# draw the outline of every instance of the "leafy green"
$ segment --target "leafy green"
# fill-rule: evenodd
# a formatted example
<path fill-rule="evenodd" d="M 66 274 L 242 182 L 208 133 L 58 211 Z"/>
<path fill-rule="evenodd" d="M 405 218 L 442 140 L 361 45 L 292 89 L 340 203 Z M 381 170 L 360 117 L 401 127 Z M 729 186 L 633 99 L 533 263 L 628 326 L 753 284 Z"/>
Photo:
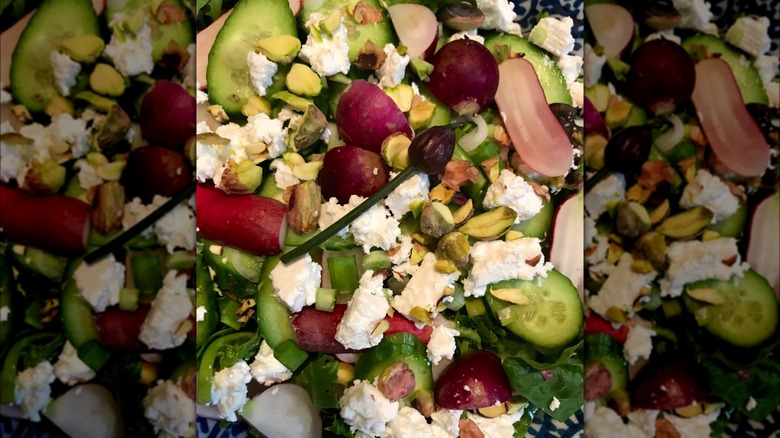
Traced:
<path fill-rule="evenodd" d="M 331 357 L 326 355 L 321 355 L 316 359 L 307 364 L 296 377 L 294 377 L 293 382 L 301 386 L 308 392 L 313 403 L 319 410 L 328 409 L 338 409 L 340 406 L 338 401 L 342 387 L 336 383 L 338 368 L 338 362 Z"/>
<path fill-rule="evenodd" d="M 766 417 L 780 405 L 780 394 L 777 390 L 780 386 L 780 363 L 770 358 L 765 357 L 754 362 L 747 367 L 740 369 L 733 369 L 721 360 L 707 357 L 703 359 L 701 364 L 707 374 L 711 390 L 731 405 L 755 421 L 759 421 Z M 756 407 L 747 411 L 746 406 L 751 397 L 756 401 Z"/>
<path fill-rule="evenodd" d="M 537 370 L 543 370 L 548 369 L 553 366 L 562 363 L 572 356 L 583 344 L 583 340 L 576 344 L 562 350 L 556 359 L 551 362 L 539 362 L 532 358 L 526 349 L 521 349 L 515 356 L 520 358 L 525 362 Z"/>
<path fill-rule="evenodd" d="M 470 317 L 464 312 L 459 312 L 455 318 L 456 328 L 460 333 L 457 342 L 459 350 L 461 354 L 474 350 L 488 350 L 501 356 L 517 354 L 524 344 L 501 326 L 499 321 L 488 314 L 478 316 Z"/>
<path fill-rule="evenodd" d="M 525 410 L 521 418 L 516 422 L 513 425 L 515 431 L 513 436 L 516 438 L 522 438 L 526 436 L 529 429 L 538 410 L 538 408 L 534 406 L 528 405 Z"/>
<path fill-rule="evenodd" d="M 354 438 L 354 435 L 348 426 L 340 416 L 336 416 L 333 422 L 329 426 L 325 427 L 325 430 L 332 433 L 335 436 L 350 438 Z"/>
<path fill-rule="evenodd" d="M 583 375 L 583 366 L 579 356 L 573 356 L 560 363 L 548 368 L 549 381 L 540 372 L 519 358 L 507 358 L 502 363 L 514 390 L 534 405 L 539 407 L 547 414 L 559 421 L 564 421 L 577 411 L 584 404 L 583 387 L 584 382 Z M 560 406 L 554 410 L 549 408 L 554 396 L 559 400 Z"/>

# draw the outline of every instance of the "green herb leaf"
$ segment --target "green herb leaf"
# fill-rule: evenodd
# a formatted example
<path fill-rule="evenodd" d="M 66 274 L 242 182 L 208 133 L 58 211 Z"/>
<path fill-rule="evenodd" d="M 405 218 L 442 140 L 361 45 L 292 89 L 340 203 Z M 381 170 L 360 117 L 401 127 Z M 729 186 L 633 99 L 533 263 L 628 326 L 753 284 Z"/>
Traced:
<path fill-rule="evenodd" d="M 759 421 L 765 418 L 780 405 L 780 393 L 776 390 L 780 385 L 780 363 L 768 358 L 760 359 L 744 369 L 736 370 L 732 369 L 722 362 L 713 358 L 704 358 L 701 363 L 708 376 L 708 380 L 712 391 L 753 420 Z M 750 410 L 745 409 L 751 396 L 756 402 L 756 406 Z"/>
<path fill-rule="evenodd" d="M 548 369 L 550 376 L 547 381 L 540 372 L 518 358 L 507 358 L 502 363 L 514 390 L 534 405 L 539 407 L 547 414 L 559 421 L 564 421 L 577 411 L 582 405 L 584 401 L 582 388 L 584 383 L 583 374 L 583 366 L 579 356 L 572 356 L 561 363 L 553 366 Z M 549 406 L 554 396 L 559 400 L 560 406 L 554 410 L 550 410 Z"/>
<path fill-rule="evenodd" d="M 337 409 L 340 407 L 338 401 L 342 387 L 336 383 L 338 368 L 338 362 L 328 355 L 323 355 L 308 364 L 302 369 L 300 374 L 294 378 L 294 382 L 304 388 L 309 394 L 314 404 L 319 410 L 328 409 Z"/>

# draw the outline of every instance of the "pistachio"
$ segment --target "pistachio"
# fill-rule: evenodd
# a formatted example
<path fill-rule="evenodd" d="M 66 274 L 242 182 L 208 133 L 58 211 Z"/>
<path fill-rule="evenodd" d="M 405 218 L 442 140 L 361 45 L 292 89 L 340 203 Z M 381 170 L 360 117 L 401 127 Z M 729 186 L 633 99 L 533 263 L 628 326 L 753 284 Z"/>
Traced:
<path fill-rule="evenodd" d="M 618 128 L 624 126 L 628 118 L 633 106 L 631 103 L 625 100 L 619 100 L 610 105 L 606 111 L 605 120 L 609 128 L 612 129 Z"/>
<path fill-rule="evenodd" d="M 296 95 L 287 91 L 280 91 L 271 96 L 271 98 L 280 100 L 288 104 L 297 110 L 302 111 L 306 111 L 313 103 L 309 100 Z"/>
<path fill-rule="evenodd" d="M 604 165 L 604 152 L 608 142 L 606 138 L 601 135 L 595 134 L 597 135 L 590 135 L 586 137 L 584 147 L 584 157 L 586 166 L 590 169 L 595 170 L 600 170 Z"/>
<path fill-rule="evenodd" d="M 381 319 L 377 324 L 372 331 L 371 333 L 371 337 L 380 335 L 387 331 L 389 328 L 389 321 L 385 319 Z"/>
<path fill-rule="evenodd" d="M 667 246 L 664 237 L 660 234 L 656 232 L 649 232 L 639 237 L 635 243 L 634 248 L 635 258 L 640 258 L 646 260 L 654 267 L 659 268 L 663 266 L 666 260 L 666 252 Z"/>
<path fill-rule="evenodd" d="M 294 63 L 291 68 L 285 79 L 285 83 L 289 91 L 297 95 L 311 97 L 319 95 L 322 90 L 322 83 L 318 74 L 313 71 L 309 66 L 299 63 Z"/>
<path fill-rule="evenodd" d="M 651 220 L 645 208 L 641 204 L 634 202 L 621 203 L 618 209 L 616 223 L 618 232 L 630 238 L 634 238 L 643 234 L 649 230 L 651 226 Z"/>
<path fill-rule="evenodd" d="M 76 62 L 91 64 L 102 54 L 105 44 L 102 38 L 94 35 L 82 35 L 62 40 L 59 44 L 59 50 L 67 55 Z"/>
<path fill-rule="evenodd" d="M 245 116 L 250 117 L 262 113 L 270 116 L 272 110 L 270 104 L 267 100 L 262 97 L 258 96 L 250 96 L 247 101 L 247 103 L 243 106 L 241 111 Z"/>
<path fill-rule="evenodd" d="M 431 324 L 432 320 L 430 312 L 421 307 L 417 306 L 412 308 L 410 312 L 410 316 L 422 323 L 427 324 Z"/>
<path fill-rule="evenodd" d="M 358 68 L 365 71 L 375 71 L 385 62 L 387 55 L 382 48 L 375 44 L 372 40 L 368 40 L 359 51 L 353 64 Z"/>
<path fill-rule="evenodd" d="M 158 380 L 157 365 L 149 362 L 141 361 L 140 371 L 139 376 L 139 383 L 146 386 L 150 386 L 154 382 Z"/>
<path fill-rule="evenodd" d="M 74 107 L 72 102 L 64 97 L 60 96 L 54 96 L 46 107 L 44 112 L 51 117 L 66 113 L 72 116 L 74 113 Z"/>
<path fill-rule="evenodd" d="M 495 418 L 501 416 L 507 412 L 506 405 L 503 403 L 491 406 L 483 408 L 479 408 L 478 411 L 479 413 L 488 418 Z"/>
<path fill-rule="evenodd" d="M 384 89 L 384 91 L 396 104 L 402 112 L 407 112 L 411 110 L 413 101 L 415 96 L 413 88 L 409 85 L 405 84 L 399 84 L 398 86 L 391 88 Z"/>
<path fill-rule="evenodd" d="M 519 239 L 525 236 L 522 232 L 510 229 L 505 235 L 504 238 L 507 242 Z"/>
<path fill-rule="evenodd" d="M 313 181 L 317 179 L 318 173 L 323 166 L 324 163 L 321 161 L 313 161 L 300 165 L 296 166 L 292 169 L 295 176 L 299 179 L 305 181 Z"/>
<path fill-rule="evenodd" d="M 73 96 L 77 99 L 86 101 L 100 110 L 107 112 L 116 105 L 116 101 L 97 94 L 91 91 L 83 91 Z"/>
<path fill-rule="evenodd" d="M 382 10 L 372 5 L 365 1 L 362 0 L 357 3 L 352 11 L 352 16 L 356 22 L 362 25 L 367 25 L 383 21 Z"/>
<path fill-rule="evenodd" d="M 383 141 L 381 155 L 389 165 L 395 169 L 402 170 L 409 166 L 409 161 L 408 150 L 412 140 L 402 133 L 396 133 L 389 136 Z"/>
<path fill-rule="evenodd" d="M 125 90 L 125 79 L 118 71 L 108 64 L 98 63 L 89 78 L 89 84 L 91 89 L 100 94 L 110 96 L 121 96 Z"/>
<path fill-rule="evenodd" d="M 509 207 L 502 206 L 495 209 L 473 217 L 466 222 L 460 229 L 462 233 L 474 238 L 482 240 L 494 240 L 505 234 L 514 223 L 517 213 Z"/>
<path fill-rule="evenodd" d="M 71 147 L 69 143 L 63 140 L 56 140 L 49 144 L 49 150 L 52 154 L 56 156 L 60 156 L 65 154 L 69 151 Z"/>
<path fill-rule="evenodd" d="M 104 154 L 97 152 L 91 152 L 93 153 L 88 153 L 86 157 L 87 161 L 91 166 L 96 167 L 108 164 L 109 162 L 108 158 Z"/>
<path fill-rule="evenodd" d="M 435 263 L 434 267 L 436 271 L 445 274 L 451 274 L 459 270 L 451 260 L 440 260 Z"/>
<path fill-rule="evenodd" d="M 13 105 L 10 109 L 11 113 L 23 124 L 25 124 L 32 121 L 32 116 L 24 105 Z"/>
<path fill-rule="evenodd" d="M 429 199 L 432 201 L 438 201 L 444 204 L 449 204 L 452 200 L 456 192 L 453 190 L 447 188 L 441 184 L 439 184 L 432 189 L 429 194 Z"/>
<path fill-rule="evenodd" d="M 474 210 L 473 203 L 472 199 L 468 199 L 463 205 L 458 208 L 453 215 L 453 219 L 456 225 L 460 226 L 473 216 Z"/>
<path fill-rule="evenodd" d="M 207 106 L 207 111 L 218 121 L 222 123 L 229 121 L 229 117 L 226 112 L 221 105 L 215 104 Z"/>
<path fill-rule="evenodd" d="M 652 265 L 649 261 L 642 259 L 636 259 L 632 261 L 631 267 L 632 271 L 642 274 L 648 274 L 655 271 Z"/>
<path fill-rule="evenodd" d="M 395 401 L 407 397 L 414 391 L 416 384 L 416 377 L 414 371 L 402 359 L 387 366 L 378 376 L 376 382 L 377 389 L 391 401 Z M 389 323 L 386 319 L 381 322 L 387 323 L 389 328 Z"/>
<path fill-rule="evenodd" d="M 665 220 L 657 227 L 656 231 L 668 237 L 675 239 L 691 239 L 699 235 L 711 222 L 713 215 L 712 211 L 702 206 L 698 206 L 670 217 Z"/>
<path fill-rule="evenodd" d="M 305 148 L 313 144 L 320 139 L 327 128 L 328 124 L 327 119 L 319 108 L 314 105 L 309 105 L 305 111 L 303 116 L 297 126 L 294 133 L 291 137 L 292 141 L 292 148 L 299 150 Z"/>
<path fill-rule="evenodd" d="M 342 17 L 341 12 L 337 9 L 323 20 L 319 24 L 320 30 L 326 33 L 331 33 L 335 31 L 341 25 L 341 21 Z"/>
<path fill-rule="evenodd" d="M 99 177 L 107 181 L 117 181 L 119 180 L 126 165 L 126 161 L 114 161 L 97 167 L 96 171 Z"/>
<path fill-rule="evenodd" d="M 657 31 L 663 31 L 677 27 L 681 20 L 681 14 L 675 9 L 671 3 L 657 2 L 652 3 L 647 3 L 641 10 L 641 18 L 643 23 L 649 27 Z"/>
<path fill-rule="evenodd" d="M 639 184 L 633 184 L 626 192 L 625 196 L 627 201 L 634 201 L 640 204 L 645 204 L 649 198 L 653 191 L 645 188 Z"/>
<path fill-rule="evenodd" d="M 609 247 L 608 247 L 606 260 L 608 264 L 613 265 L 617 263 L 622 255 L 626 251 L 624 251 L 623 247 L 618 244 L 614 243 L 610 243 Z"/>
<path fill-rule="evenodd" d="M 696 300 L 716 305 L 725 304 L 727 300 L 720 292 L 720 291 L 714 288 L 697 288 L 695 289 L 688 289 L 686 292 L 690 297 Z"/>
<path fill-rule="evenodd" d="M 230 144 L 230 140 L 222 137 L 215 133 L 201 133 L 196 135 L 196 141 L 201 143 L 205 145 L 214 146 L 225 146 Z"/>
<path fill-rule="evenodd" d="M 613 306 L 607 309 L 607 317 L 611 320 L 615 322 L 623 323 L 624 324 L 628 322 L 628 317 L 625 311 L 617 307 Z"/>
<path fill-rule="evenodd" d="M 720 234 L 716 231 L 710 230 L 705 230 L 702 235 L 701 238 L 702 241 L 707 241 L 714 240 L 720 238 Z"/>
<path fill-rule="evenodd" d="M 217 186 L 229 194 L 242 194 L 251 193 L 255 191 L 262 181 L 262 176 L 263 172 L 261 167 L 255 165 L 254 161 L 248 160 L 243 160 L 237 163 L 230 158 Z"/>
<path fill-rule="evenodd" d="M 418 218 L 421 211 L 425 204 L 425 200 L 421 199 L 415 199 L 409 203 L 409 206 L 411 210 L 412 214 L 414 218 Z"/>
<path fill-rule="evenodd" d="M 351 383 L 354 379 L 355 375 L 354 366 L 348 363 L 343 362 L 339 361 L 338 366 L 336 382 L 341 385 L 346 386 Z"/>
<path fill-rule="evenodd" d="M 426 247 L 416 241 L 413 245 L 412 250 L 410 257 L 410 263 L 416 265 L 420 263 L 425 256 L 430 251 Z"/>
<path fill-rule="evenodd" d="M 0 134 L 0 141 L 7 145 L 20 146 L 31 146 L 34 142 L 33 140 L 14 132 L 7 132 L 9 133 Z"/>
<path fill-rule="evenodd" d="M 485 15 L 479 8 L 472 4 L 467 2 L 450 3 L 439 10 L 437 14 L 441 22 L 449 28 L 458 31 L 466 31 L 476 29 L 484 23 L 485 19 Z"/>
<path fill-rule="evenodd" d="M 125 193 L 123 185 L 115 180 L 98 185 L 92 203 L 92 210 L 90 214 L 90 220 L 93 227 L 101 234 L 108 234 L 121 228 L 123 211 L 125 202 Z"/>
<path fill-rule="evenodd" d="M 679 407 L 674 409 L 675 413 L 681 417 L 686 418 L 691 418 L 700 414 L 703 412 L 703 405 L 700 403 L 696 403 L 683 407 Z"/>
<path fill-rule="evenodd" d="M 433 392 L 429 389 L 421 389 L 416 392 L 415 398 L 412 402 L 412 406 L 421 413 L 424 417 L 430 417 L 433 412 L 435 407 L 434 402 L 434 396 Z"/>
<path fill-rule="evenodd" d="M 411 234 L 411 236 L 412 240 L 426 246 L 432 245 L 436 242 L 436 238 L 434 238 L 428 235 L 422 233 L 418 233 L 416 232 Z"/>
<path fill-rule="evenodd" d="M 289 35 L 283 35 L 279 36 L 266 38 L 256 42 L 254 45 L 255 50 L 263 55 L 271 61 L 283 64 L 290 64 L 297 55 L 301 48 L 300 40 L 297 37 Z"/>
<path fill-rule="evenodd" d="M 302 165 L 306 163 L 305 159 L 299 154 L 294 152 L 283 153 L 282 157 L 285 164 L 290 167 L 293 168 L 297 166 Z"/>
<path fill-rule="evenodd" d="M 490 292 L 493 296 L 503 301 L 509 302 L 509 303 L 522 305 L 529 304 L 530 301 L 526 295 L 522 293 L 521 289 L 505 288 L 501 288 L 497 289 L 491 289 Z"/>
<path fill-rule="evenodd" d="M 186 157 L 193 168 L 197 168 L 197 144 L 196 137 L 192 135 L 185 143 L 183 152 Z"/>
<path fill-rule="evenodd" d="M 424 206 L 420 215 L 420 225 L 422 232 L 434 238 L 438 238 L 450 232 L 454 227 L 454 220 L 452 214 L 447 206 L 439 202 L 434 201 L 428 203 Z"/>
<path fill-rule="evenodd" d="M 109 109 L 108 113 L 96 133 L 92 137 L 91 142 L 96 149 L 101 150 L 108 148 L 126 139 L 126 136 L 132 125 L 130 118 L 121 106 L 115 104 Z"/>
<path fill-rule="evenodd" d="M 36 159 L 33 159 L 25 174 L 21 187 L 28 191 L 38 194 L 48 194 L 57 192 L 65 182 L 66 174 L 66 169 L 51 158 L 39 163 Z"/>
<path fill-rule="evenodd" d="M 292 187 L 292 190 L 288 204 L 288 210 L 287 217 L 290 228 L 298 234 L 304 234 L 316 228 L 318 221 L 318 215 L 321 204 L 322 197 L 319 186 L 314 181 L 305 181 Z"/>
<path fill-rule="evenodd" d="M 668 199 L 665 199 L 662 203 L 655 208 L 650 214 L 651 224 L 655 225 L 659 223 L 667 217 L 670 211 L 670 204 Z"/>
<path fill-rule="evenodd" d="M 436 105 L 428 100 L 425 100 L 409 110 L 408 120 L 412 128 L 416 130 L 428 124 L 432 118 Z"/>

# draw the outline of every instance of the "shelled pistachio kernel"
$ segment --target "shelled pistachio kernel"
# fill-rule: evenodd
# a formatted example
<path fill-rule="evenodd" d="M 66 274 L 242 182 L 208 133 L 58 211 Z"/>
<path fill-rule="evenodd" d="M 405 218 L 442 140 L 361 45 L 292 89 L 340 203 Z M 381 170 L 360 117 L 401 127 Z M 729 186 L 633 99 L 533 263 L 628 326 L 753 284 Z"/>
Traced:
<path fill-rule="evenodd" d="M 712 288 L 696 288 L 694 289 L 687 289 L 686 292 L 693 299 L 707 303 L 716 305 L 725 304 L 727 300 L 720 292 L 718 289 Z"/>
<path fill-rule="evenodd" d="M 51 117 L 54 117 L 58 115 L 65 114 L 74 115 L 74 106 L 72 102 L 66 98 L 62 96 L 54 96 L 46 107 L 44 112 Z"/>
<path fill-rule="evenodd" d="M 99 177 L 107 181 L 117 181 L 119 180 L 126 165 L 126 161 L 116 161 L 104 164 L 97 167 L 96 170 Z"/>
<path fill-rule="evenodd" d="M 59 44 L 60 51 L 64 53 L 77 62 L 92 64 L 101 55 L 105 46 L 103 39 L 98 36 L 92 35 L 81 35 L 62 40 Z"/>
<path fill-rule="evenodd" d="M 461 266 L 468 262 L 469 254 L 471 248 L 467 237 L 463 233 L 457 232 L 450 232 L 443 236 L 438 242 L 436 250 L 436 256 L 441 260 L 446 260 L 451 261 L 457 266 Z"/>
<path fill-rule="evenodd" d="M 454 220 L 452 214 L 447 206 L 439 202 L 434 201 L 426 204 L 423 208 L 420 215 L 420 225 L 422 232 L 434 238 L 438 238 L 450 232 L 454 227 Z"/>
<path fill-rule="evenodd" d="M 99 63 L 95 67 L 89 78 L 89 85 L 92 90 L 102 95 L 113 96 L 121 96 L 124 92 L 126 87 L 124 77 L 113 67 L 107 64 Z"/>
<path fill-rule="evenodd" d="M 502 206 L 497 208 L 473 217 L 460 227 L 460 232 L 474 238 L 484 240 L 494 240 L 506 233 L 514 223 L 517 213 L 509 207 Z"/>
<path fill-rule="evenodd" d="M 289 35 L 278 36 L 267 38 L 257 41 L 254 45 L 255 50 L 260 53 L 273 62 L 284 64 L 290 64 L 297 55 L 301 49 L 301 45 L 300 41 L 297 37 Z"/>
<path fill-rule="evenodd" d="M 319 172 L 322 168 L 325 162 L 319 161 L 312 161 L 305 163 L 296 166 L 292 168 L 294 176 L 303 181 L 312 181 L 316 180 Z"/>
<path fill-rule="evenodd" d="M 319 95 L 322 90 L 322 83 L 319 75 L 312 70 L 309 66 L 299 63 L 294 63 L 291 68 L 285 79 L 286 86 L 289 91 L 297 95 L 311 97 Z"/>
<path fill-rule="evenodd" d="M 425 100 L 420 102 L 409 110 L 408 120 L 412 128 L 416 130 L 426 125 L 432 119 L 436 105 L 428 100 Z"/>
<path fill-rule="evenodd" d="M 247 103 L 243 106 L 241 111 L 244 116 L 250 117 L 261 113 L 271 116 L 272 110 L 270 103 L 262 97 L 258 96 L 250 96 L 247 101 Z"/>
<path fill-rule="evenodd" d="M 474 210 L 473 203 L 472 199 L 469 199 L 453 213 L 453 219 L 456 225 L 460 226 L 473 216 Z"/>
<path fill-rule="evenodd" d="M 439 184 L 430 191 L 429 196 L 430 201 L 438 201 L 444 204 L 449 204 L 452 200 L 456 192 L 446 187 L 442 184 Z"/>
<path fill-rule="evenodd" d="M 331 33 L 335 31 L 341 24 L 342 15 L 339 9 L 337 9 L 320 22 L 319 26 L 321 31 L 327 33 Z"/>
<path fill-rule="evenodd" d="M 229 117 L 221 105 L 215 104 L 207 106 L 207 110 L 217 121 L 221 122 L 225 122 L 229 120 Z"/>
<path fill-rule="evenodd" d="M 398 132 L 387 137 L 383 142 L 381 152 L 382 156 L 388 164 L 395 169 L 402 170 L 409 166 L 409 160 L 408 151 L 411 140 L 404 134 Z"/>

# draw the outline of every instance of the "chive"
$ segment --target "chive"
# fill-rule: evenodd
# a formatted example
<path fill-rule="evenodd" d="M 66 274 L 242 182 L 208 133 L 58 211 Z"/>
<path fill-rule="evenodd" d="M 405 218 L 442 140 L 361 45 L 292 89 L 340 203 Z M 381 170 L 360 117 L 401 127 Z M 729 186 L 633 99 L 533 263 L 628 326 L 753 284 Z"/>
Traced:
<path fill-rule="evenodd" d="M 145 293 L 153 293 L 159 290 L 162 286 L 162 276 L 159 256 L 155 253 L 146 255 L 138 255 L 131 257 L 130 262 L 133 273 L 135 287 L 141 290 Z"/>
<path fill-rule="evenodd" d="M 335 235 L 384 198 L 396 188 L 418 171 L 415 167 L 410 166 L 400 172 L 397 176 L 376 192 L 341 218 L 304 243 L 285 254 L 280 257 L 281 262 L 287 264 L 297 259 Z"/>
<path fill-rule="evenodd" d="M 121 288 L 119 295 L 119 308 L 125 311 L 134 312 L 137 310 L 139 302 L 140 290 L 136 288 Z"/>
<path fill-rule="evenodd" d="M 487 311 L 484 303 L 482 298 L 473 297 L 465 299 L 465 304 L 467 315 L 470 317 L 474 317 L 484 315 Z"/>
<path fill-rule="evenodd" d="M 90 265 L 118 249 L 137 235 L 141 233 L 171 210 L 190 196 L 195 190 L 197 184 L 193 183 L 186 188 L 136 224 L 109 242 L 84 256 L 84 262 Z"/>
<path fill-rule="evenodd" d="M 340 293 L 353 293 L 358 287 L 359 283 L 359 279 L 355 254 L 351 255 L 330 257 L 327 260 L 328 270 L 331 281 L 331 286 Z"/>
<path fill-rule="evenodd" d="M 220 300 L 220 321 L 226 325 L 236 330 L 240 330 L 242 325 L 238 320 L 240 317 L 236 312 L 240 305 L 238 302 L 226 297 Z"/>
<path fill-rule="evenodd" d="M 308 357 L 308 353 L 299 348 L 293 339 L 289 339 L 277 345 L 277 346 L 274 350 L 274 357 L 287 368 L 293 372 L 302 365 Z"/>
<path fill-rule="evenodd" d="M 166 270 L 174 270 L 178 271 L 188 269 L 195 267 L 196 260 L 194 255 L 188 251 L 181 250 L 174 252 L 167 257 L 165 263 Z"/>
<path fill-rule="evenodd" d="M 111 357 L 110 353 L 102 347 L 97 339 L 93 339 L 86 342 L 77 348 L 78 357 L 94 371 L 99 371 L 108 361 Z"/>
<path fill-rule="evenodd" d="M 315 308 L 322 311 L 333 312 L 335 305 L 336 293 L 336 289 L 318 288 L 316 293 L 315 304 Z"/>
<path fill-rule="evenodd" d="M 362 261 L 362 265 L 365 270 L 369 270 L 376 271 L 389 268 L 392 266 L 391 260 L 385 251 L 379 250 L 375 250 L 364 256 Z"/>

